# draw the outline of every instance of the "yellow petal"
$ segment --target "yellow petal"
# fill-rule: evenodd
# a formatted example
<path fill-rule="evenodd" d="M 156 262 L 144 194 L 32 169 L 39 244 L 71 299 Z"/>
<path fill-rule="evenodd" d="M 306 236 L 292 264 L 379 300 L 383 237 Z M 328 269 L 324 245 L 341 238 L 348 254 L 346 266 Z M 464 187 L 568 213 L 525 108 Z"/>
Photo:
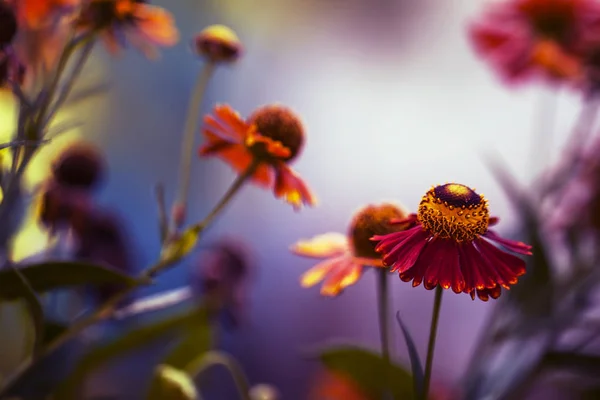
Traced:
<path fill-rule="evenodd" d="M 336 260 L 326 260 L 316 265 L 304 273 L 301 277 L 300 281 L 302 287 L 306 288 L 311 287 L 323 280 L 325 277 L 332 269 L 335 265 Z"/>
<path fill-rule="evenodd" d="M 341 289 L 352 285 L 356 283 L 360 278 L 362 274 L 362 266 L 358 264 L 356 264 L 347 270 L 347 273 L 340 282 Z"/>
<path fill-rule="evenodd" d="M 319 235 L 307 240 L 300 240 L 290 248 L 291 251 L 299 255 L 307 257 L 322 258 L 337 256 L 341 255 L 349 251 L 349 245 L 347 236 L 340 233 L 328 233 Z"/>

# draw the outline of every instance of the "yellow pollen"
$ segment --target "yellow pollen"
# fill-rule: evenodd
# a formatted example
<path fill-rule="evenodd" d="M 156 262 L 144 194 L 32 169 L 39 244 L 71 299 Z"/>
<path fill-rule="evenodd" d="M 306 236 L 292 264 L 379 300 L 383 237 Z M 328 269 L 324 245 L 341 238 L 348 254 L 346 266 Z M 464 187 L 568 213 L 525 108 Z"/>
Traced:
<path fill-rule="evenodd" d="M 433 234 L 442 238 L 450 239 L 460 242 L 473 240 L 487 231 L 489 220 L 489 213 L 486 199 L 467 186 L 453 183 L 433 187 L 427 192 L 419 205 L 417 217 L 423 227 Z"/>

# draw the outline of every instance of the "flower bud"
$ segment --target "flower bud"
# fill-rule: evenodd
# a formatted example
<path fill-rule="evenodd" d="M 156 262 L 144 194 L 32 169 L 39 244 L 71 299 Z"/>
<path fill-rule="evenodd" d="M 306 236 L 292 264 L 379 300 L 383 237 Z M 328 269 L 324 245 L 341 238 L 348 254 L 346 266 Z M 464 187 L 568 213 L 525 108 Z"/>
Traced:
<path fill-rule="evenodd" d="M 223 25 L 213 25 L 206 28 L 196 35 L 194 40 L 195 50 L 198 54 L 203 56 L 213 63 L 228 63 L 235 62 L 241 56 L 243 49 L 242 44 L 234 31 Z"/>

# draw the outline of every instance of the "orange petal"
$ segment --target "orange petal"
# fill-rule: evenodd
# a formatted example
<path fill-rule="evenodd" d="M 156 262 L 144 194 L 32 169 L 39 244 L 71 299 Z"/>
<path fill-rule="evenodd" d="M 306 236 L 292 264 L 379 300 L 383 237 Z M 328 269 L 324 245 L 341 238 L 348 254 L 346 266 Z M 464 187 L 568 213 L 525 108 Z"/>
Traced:
<path fill-rule="evenodd" d="M 228 142 L 207 132 L 204 133 L 209 139 L 209 143 L 200 148 L 200 155 L 215 155 L 221 158 L 233 168 L 236 172 L 241 173 L 245 172 L 251 164 L 253 157 L 244 145 Z M 253 182 L 267 188 L 271 187 L 273 183 L 273 173 L 267 165 L 260 165 L 252 177 Z"/>
<path fill-rule="evenodd" d="M 300 240 L 293 245 L 290 249 L 293 253 L 306 257 L 323 258 L 338 256 L 349 252 L 350 248 L 347 236 L 341 233 L 330 232 L 330 233 L 321 234 L 306 240 Z"/>
<path fill-rule="evenodd" d="M 319 263 L 307 271 L 301 276 L 300 281 L 302 287 L 307 288 L 311 287 L 317 284 L 323 280 L 332 270 L 339 261 L 339 257 L 334 259 L 329 259 Z"/>
<path fill-rule="evenodd" d="M 559 78 L 573 78 L 579 76 L 581 72 L 581 66 L 577 59 L 564 52 L 556 42 L 549 40 L 538 41 L 532 52 L 531 56 L 534 63 L 542 67 L 552 76 Z"/>
<path fill-rule="evenodd" d="M 151 42 L 163 46 L 174 46 L 179 40 L 179 33 L 175 25 L 174 19 L 171 13 L 160 7 L 136 2 L 133 14 L 136 21 L 137 30 Z"/>
<path fill-rule="evenodd" d="M 228 105 L 217 105 L 214 109 L 215 115 L 224 122 L 227 126 L 231 127 L 232 131 L 230 132 L 237 134 L 237 137 L 241 140 L 245 138 L 249 130 L 250 126 L 243 121 L 239 114 Z"/>
<path fill-rule="evenodd" d="M 246 146 L 250 147 L 258 144 L 262 144 L 266 150 L 269 155 L 275 158 L 286 158 L 290 156 L 291 150 L 283 145 L 283 143 L 264 136 L 257 132 L 257 128 L 254 124 L 248 131 L 246 136 L 245 141 Z"/>
<path fill-rule="evenodd" d="M 360 264 L 356 264 L 352 258 L 347 256 L 342 256 L 334 260 L 333 268 L 329 271 L 321 289 L 321 294 L 325 296 L 337 296 L 347 287 L 356 283 L 362 274 L 362 267 Z"/>
<path fill-rule="evenodd" d="M 275 167 L 276 171 L 276 178 L 274 190 L 275 196 L 278 198 L 284 198 L 286 202 L 290 203 L 297 212 L 301 208 L 303 204 L 311 206 L 315 206 L 317 202 L 316 196 L 312 193 L 301 177 L 297 174 L 283 162 L 279 162 Z"/>
<path fill-rule="evenodd" d="M 214 116 L 209 114 L 204 117 L 205 129 L 221 136 L 227 137 L 233 141 L 241 143 L 243 139 L 247 134 L 247 127 L 244 127 L 245 130 L 240 130 L 228 123 L 215 118 Z"/>

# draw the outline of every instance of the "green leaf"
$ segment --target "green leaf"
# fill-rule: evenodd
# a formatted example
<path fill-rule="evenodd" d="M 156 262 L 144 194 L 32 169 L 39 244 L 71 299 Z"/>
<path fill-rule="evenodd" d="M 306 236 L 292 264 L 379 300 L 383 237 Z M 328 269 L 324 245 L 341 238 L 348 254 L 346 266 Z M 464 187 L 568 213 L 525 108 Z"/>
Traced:
<path fill-rule="evenodd" d="M 196 325 L 199 318 L 201 322 L 205 315 L 204 309 L 193 309 L 181 313 L 164 320 L 133 329 L 108 343 L 97 346 L 91 349 L 82 359 L 78 364 L 69 378 L 64 382 L 60 386 L 55 394 L 55 400 L 74 400 L 78 399 L 78 391 L 87 376 L 92 372 L 101 366 L 129 352 L 136 350 L 157 340 L 169 334 L 184 331 L 191 326 Z"/>
<path fill-rule="evenodd" d="M 23 299 L 27 307 L 27 309 L 31 318 L 34 332 L 33 347 L 33 356 L 35 357 L 41 349 L 44 337 L 44 311 L 40 301 L 36 293 L 28 281 L 19 269 L 12 266 L 6 271 L 11 271 L 16 278 L 18 287 L 23 293 Z"/>
<path fill-rule="evenodd" d="M 422 397 L 422 394 L 424 390 L 424 373 L 422 365 L 420 360 L 419 355 L 411 335 L 408 329 L 402 320 L 400 316 L 400 312 L 397 312 L 396 317 L 399 324 L 401 328 L 405 340 L 409 355 L 411 366 L 413 381 L 414 390 L 418 397 Z"/>
<path fill-rule="evenodd" d="M 64 261 L 47 261 L 41 263 L 24 266 L 16 266 L 29 284 L 34 292 L 41 293 L 67 287 L 88 285 L 117 284 L 130 287 L 140 283 L 135 279 L 109 267 L 84 262 Z M 19 276 L 9 269 L 0 270 L 0 300 L 8 301 L 27 297 L 27 291 L 22 284 Z"/>
<path fill-rule="evenodd" d="M 44 336 L 43 340 L 44 344 L 50 343 L 51 342 L 68 330 L 68 326 L 62 323 L 54 321 L 46 320 L 44 324 Z"/>
<path fill-rule="evenodd" d="M 161 260 L 167 260 L 173 262 L 181 259 L 191 252 L 197 244 L 201 232 L 201 228 L 198 224 L 193 226 L 184 231 L 179 237 L 167 243 L 163 249 L 161 256 Z"/>
<path fill-rule="evenodd" d="M 211 350 L 212 342 L 212 331 L 210 322 L 208 316 L 208 312 L 198 316 L 197 320 L 194 320 L 192 325 L 186 332 L 184 336 L 175 346 L 162 363 L 180 369 L 184 369 L 199 356 Z"/>
<path fill-rule="evenodd" d="M 156 367 L 155 375 L 151 385 L 148 400 L 197 400 L 199 396 L 193 380 L 186 372 L 168 365 L 163 364 Z"/>
<path fill-rule="evenodd" d="M 409 399 L 414 398 L 413 381 L 410 375 L 403 367 L 393 364 L 388 365 L 381 355 L 375 352 L 355 346 L 346 345 L 331 347 L 321 351 L 319 358 L 326 368 L 332 371 L 337 372 L 346 376 L 353 381 L 369 395 L 374 398 L 381 398 L 388 392 L 392 393 L 394 399 Z M 391 372 L 392 379 L 387 380 L 387 372 Z"/>

